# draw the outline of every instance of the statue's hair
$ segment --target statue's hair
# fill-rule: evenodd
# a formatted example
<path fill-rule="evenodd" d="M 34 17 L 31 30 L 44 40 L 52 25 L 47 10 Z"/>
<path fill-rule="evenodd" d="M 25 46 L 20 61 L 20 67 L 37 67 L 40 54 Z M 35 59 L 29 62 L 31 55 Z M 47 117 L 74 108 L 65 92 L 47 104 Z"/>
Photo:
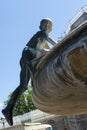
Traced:
<path fill-rule="evenodd" d="M 41 20 L 40 23 L 40 27 L 38 28 L 42 29 L 41 25 L 42 26 L 45 22 L 46 23 L 50 22 L 52 25 L 52 20 L 49 18 L 45 18 Z"/>

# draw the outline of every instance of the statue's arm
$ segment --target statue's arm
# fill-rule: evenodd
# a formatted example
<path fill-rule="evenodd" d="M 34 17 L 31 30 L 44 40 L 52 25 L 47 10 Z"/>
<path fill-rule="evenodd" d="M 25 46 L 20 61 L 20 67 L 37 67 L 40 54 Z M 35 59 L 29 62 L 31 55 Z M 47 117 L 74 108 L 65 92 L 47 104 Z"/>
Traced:
<path fill-rule="evenodd" d="M 47 39 L 49 43 L 51 43 L 53 46 L 57 44 L 57 42 L 50 37 L 47 38 L 49 39 Z"/>

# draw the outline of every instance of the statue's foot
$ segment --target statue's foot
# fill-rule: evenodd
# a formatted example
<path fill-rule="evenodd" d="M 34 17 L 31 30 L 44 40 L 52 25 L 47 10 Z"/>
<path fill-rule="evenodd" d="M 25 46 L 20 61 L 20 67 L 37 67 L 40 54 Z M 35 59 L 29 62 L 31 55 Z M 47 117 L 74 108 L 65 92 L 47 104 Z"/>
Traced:
<path fill-rule="evenodd" d="M 9 111 L 5 109 L 3 109 L 2 112 L 5 117 L 6 120 L 11 127 L 13 125 L 12 112 Z"/>

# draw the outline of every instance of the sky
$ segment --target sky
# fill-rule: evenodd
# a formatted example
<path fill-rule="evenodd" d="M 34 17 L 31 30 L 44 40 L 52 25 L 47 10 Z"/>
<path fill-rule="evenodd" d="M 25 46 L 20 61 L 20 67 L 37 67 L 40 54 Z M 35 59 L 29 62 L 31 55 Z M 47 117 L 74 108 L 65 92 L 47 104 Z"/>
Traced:
<path fill-rule="evenodd" d="M 0 117 L 2 117 L 1 109 L 2 109 L 4 105 L 4 101 L 7 100 L 8 95 L 19 85 L 19 81 L 20 67 L 19 63 L 21 56 L 22 51 L 24 47 L 29 40 L 39 29 L 39 24 L 42 18 L 51 18 L 53 22 L 53 29 L 50 35 L 55 41 L 58 41 L 59 38 L 64 35 L 68 25 L 72 19 L 81 9 L 87 5 L 87 0 L 62 0 L 58 1 L 60 0 L 0 0 L 0 47 L 1 45 L 0 54 L 0 90 Z"/>

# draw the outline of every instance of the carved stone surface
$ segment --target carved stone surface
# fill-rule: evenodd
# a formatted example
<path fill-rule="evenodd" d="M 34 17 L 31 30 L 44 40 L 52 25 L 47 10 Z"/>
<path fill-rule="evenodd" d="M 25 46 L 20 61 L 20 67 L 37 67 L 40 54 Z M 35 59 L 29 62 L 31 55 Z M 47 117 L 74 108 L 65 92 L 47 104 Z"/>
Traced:
<path fill-rule="evenodd" d="M 59 42 L 55 47 L 51 49 L 51 51 L 46 54 L 37 65 L 36 70 L 34 76 L 33 83 L 33 87 L 32 98 L 33 102 L 37 108 L 45 112 L 53 114 L 62 114 L 60 115 L 67 114 L 86 113 L 87 113 L 87 22 L 84 22 L 84 23 L 73 31 L 69 33 L 66 37 Z"/>

